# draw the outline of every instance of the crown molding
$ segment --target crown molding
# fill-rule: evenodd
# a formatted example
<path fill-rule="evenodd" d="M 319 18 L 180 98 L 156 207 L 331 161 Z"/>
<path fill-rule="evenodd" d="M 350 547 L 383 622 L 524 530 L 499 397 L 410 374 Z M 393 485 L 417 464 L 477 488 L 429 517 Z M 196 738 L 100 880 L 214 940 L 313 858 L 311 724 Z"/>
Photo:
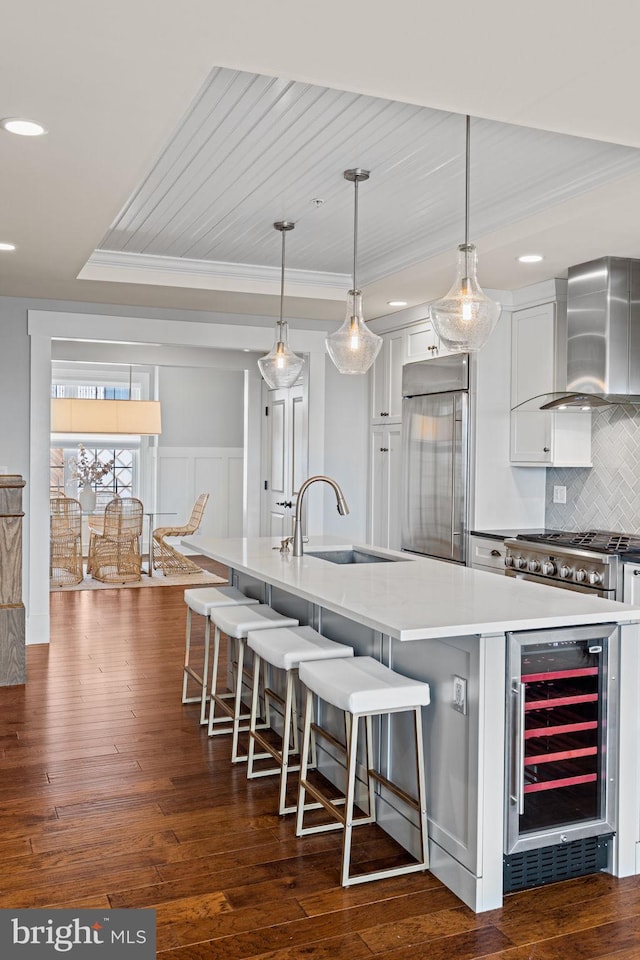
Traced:
<path fill-rule="evenodd" d="M 280 296 L 281 268 L 250 264 L 209 261 L 97 249 L 91 256 L 78 275 L 78 279 L 83 280 L 146 284 L 238 292 Z M 312 299 L 344 300 L 352 282 L 350 275 L 291 269 L 286 269 L 285 288 L 289 295 Z"/>

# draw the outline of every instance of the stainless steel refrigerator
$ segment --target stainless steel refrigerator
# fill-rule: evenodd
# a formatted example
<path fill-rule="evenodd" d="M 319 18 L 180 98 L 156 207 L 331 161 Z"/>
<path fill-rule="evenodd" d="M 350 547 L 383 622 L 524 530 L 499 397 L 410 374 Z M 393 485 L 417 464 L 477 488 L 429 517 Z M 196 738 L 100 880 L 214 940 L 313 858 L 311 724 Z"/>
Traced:
<path fill-rule="evenodd" d="M 404 365 L 402 384 L 402 527 L 401 546 L 404 550 L 460 563 L 466 563 L 468 523 L 469 449 L 469 376 L 470 358 L 468 354 L 457 354 Z"/>

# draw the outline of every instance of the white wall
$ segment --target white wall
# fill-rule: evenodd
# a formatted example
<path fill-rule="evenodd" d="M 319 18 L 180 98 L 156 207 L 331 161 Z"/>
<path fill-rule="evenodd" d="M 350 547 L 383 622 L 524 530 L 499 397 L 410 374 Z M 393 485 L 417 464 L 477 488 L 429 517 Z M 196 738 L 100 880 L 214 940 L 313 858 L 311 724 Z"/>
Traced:
<path fill-rule="evenodd" d="M 162 404 L 162 433 L 159 438 L 159 447 L 242 447 L 243 437 L 244 376 L 242 371 L 168 366 L 159 369 L 159 397 Z"/>
<path fill-rule="evenodd" d="M 0 331 L 2 342 L 0 353 L 0 465 L 8 467 L 9 472 L 22 474 L 28 481 L 29 473 L 29 341 L 27 330 L 26 301 L 0 297 Z M 28 528 L 28 516 L 24 522 Z"/>
<path fill-rule="evenodd" d="M 325 473 L 337 481 L 343 491 L 350 513 L 344 518 L 337 513 L 335 496 L 332 491 L 324 484 L 324 532 L 351 540 L 365 541 L 366 536 L 368 484 L 369 376 L 341 375 L 327 355 L 325 366 Z M 307 496 L 312 496 L 315 492 L 310 490 Z"/>

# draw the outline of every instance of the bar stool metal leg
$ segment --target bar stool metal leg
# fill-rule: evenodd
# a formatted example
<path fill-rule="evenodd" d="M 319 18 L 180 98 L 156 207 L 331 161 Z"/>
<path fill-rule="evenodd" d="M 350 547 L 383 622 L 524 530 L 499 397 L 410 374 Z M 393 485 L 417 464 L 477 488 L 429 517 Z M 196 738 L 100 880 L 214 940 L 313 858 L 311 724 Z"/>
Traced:
<path fill-rule="evenodd" d="M 280 815 L 296 811 L 296 804 L 287 805 L 286 797 L 289 773 L 299 771 L 299 762 L 292 763 L 292 755 L 299 753 L 298 716 L 296 687 L 300 662 L 313 660 L 353 659 L 353 651 L 351 647 L 324 637 L 311 627 L 299 626 L 248 633 L 247 644 L 254 654 L 254 680 L 249 737 L 249 748 L 247 774 L 248 779 L 280 774 L 278 809 Z M 258 711 L 258 687 L 261 670 L 264 674 L 264 693 L 266 708 L 272 703 L 282 708 L 282 732 L 277 746 L 272 739 L 258 733 L 256 726 Z M 276 765 L 256 770 L 254 764 L 256 743 L 272 757 Z M 285 676 L 284 697 L 275 689 L 271 681 L 272 672 Z"/>
<path fill-rule="evenodd" d="M 190 664 L 192 616 L 191 608 L 187 606 L 187 615 L 185 645 L 185 655 L 183 675 L 182 703 L 186 704 L 200 702 L 201 706 L 200 713 L 200 724 L 204 725 L 207 721 L 208 681 L 209 669 L 210 639 L 210 621 L 208 616 L 205 621 L 205 630 L 202 675 L 198 674 Z M 189 677 L 200 684 L 200 695 L 188 696 L 188 685 Z"/>
<path fill-rule="evenodd" d="M 253 779 L 280 774 L 279 803 L 279 815 L 296 811 L 296 805 L 286 806 L 287 777 L 289 772 L 294 772 L 300 769 L 299 764 L 289 766 L 290 752 L 296 753 L 298 748 L 297 732 L 295 726 L 297 715 L 295 691 L 295 678 L 294 671 L 290 670 L 286 672 L 286 688 L 284 700 L 271 689 L 267 674 L 268 664 L 254 651 L 254 674 L 249 731 L 249 740 L 247 778 Z M 281 747 L 279 751 L 270 746 L 267 753 L 255 754 L 256 741 L 266 747 L 266 742 L 256 731 L 270 727 L 269 705 L 273 698 L 283 705 L 283 727 L 281 741 Z M 265 723 L 257 724 L 259 688 L 261 670 L 264 676 Z M 273 756 L 279 762 L 279 766 L 256 770 L 253 763 L 257 759 L 266 759 Z"/>
<path fill-rule="evenodd" d="M 249 730 L 249 725 L 241 722 L 249 720 L 250 713 L 243 710 L 243 685 L 245 674 L 247 639 L 250 632 L 264 632 L 279 627 L 290 627 L 299 625 L 297 620 L 280 614 L 268 605 L 259 604 L 252 606 L 236 606 L 212 611 L 211 618 L 215 626 L 213 667 L 208 730 L 211 735 L 218 733 L 232 733 L 232 763 L 247 761 L 248 754 L 239 755 L 239 733 Z M 223 632 L 236 647 L 234 690 L 217 693 L 217 678 L 219 663 L 220 638 Z M 267 698 L 265 710 L 266 721 L 269 721 L 269 703 Z M 216 707 L 219 707 L 225 716 L 216 716 Z M 216 728 L 216 724 L 225 724 L 224 728 Z"/>
<path fill-rule="evenodd" d="M 371 658 L 362 657 L 340 664 L 306 662 L 300 664 L 300 677 L 307 689 L 296 829 L 297 836 L 343 827 L 341 883 L 346 886 L 428 869 L 428 833 L 421 707 L 430 704 L 429 684 L 403 677 Z M 355 825 L 376 822 L 376 783 L 383 787 L 387 796 L 392 795 L 417 814 L 420 850 L 412 862 L 385 869 L 375 870 L 355 875 L 351 874 L 352 832 Z M 375 764 L 373 753 L 373 718 L 395 713 L 411 713 L 414 726 L 417 798 L 387 777 Z M 345 805 L 343 812 L 323 788 L 309 781 L 308 772 L 311 732 L 315 729 L 316 733 L 344 751 L 346 755 L 346 784 L 344 794 Z M 341 710 L 346 720 L 346 743 L 340 746 L 331 733 L 312 721 L 314 694 Z M 361 720 L 364 724 L 366 765 L 367 813 L 363 816 L 356 816 L 356 801 L 359 727 Z M 306 799 L 308 795 L 319 801 L 336 822 L 304 827 L 305 810 L 309 809 Z"/>

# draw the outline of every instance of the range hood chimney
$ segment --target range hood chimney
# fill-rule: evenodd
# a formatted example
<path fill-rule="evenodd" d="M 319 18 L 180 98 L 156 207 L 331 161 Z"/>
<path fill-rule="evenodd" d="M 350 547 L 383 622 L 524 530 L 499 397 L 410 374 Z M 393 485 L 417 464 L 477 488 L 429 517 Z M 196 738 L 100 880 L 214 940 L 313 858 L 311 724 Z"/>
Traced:
<path fill-rule="evenodd" d="M 579 408 L 585 410 L 617 404 L 640 404 L 640 260 L 613 257 L 609 256 L 571 267 L 568 271 L 567 306 L 567 391 L 539 398 L 539 409 L 558 410 Z"/>
<path fill-rule="evenodd" d="M 569 268 L 567 298 L 567 390 L 596 395 L 617 403 L 633 402 L 640 403 L 640 260 L 607 257 Z"/>

